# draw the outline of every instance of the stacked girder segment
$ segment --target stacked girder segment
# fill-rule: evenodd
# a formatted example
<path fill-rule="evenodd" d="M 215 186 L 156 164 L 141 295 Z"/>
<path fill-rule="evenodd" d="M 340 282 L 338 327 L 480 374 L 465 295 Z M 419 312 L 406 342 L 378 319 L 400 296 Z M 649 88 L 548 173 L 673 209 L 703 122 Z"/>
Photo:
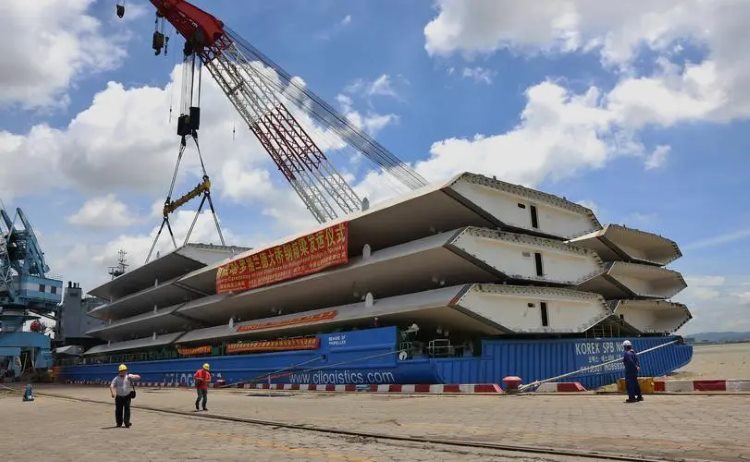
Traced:
<path fill-rule="evenodd" d="M 392 324 L 415 322 L 429 329 L 436 328 L 444 322 L 451 322 L 451 328 L 487 335 L 497 335 L 515 333 L 535 334 L 548 333 L 569 334 L 583 331 L 609 316 L 609 310 L 601 295 L 559 288 L 490 284 L 465 284 L 380 298 L 376 304 L 368 305 L 365 301 L 305 311 L 310 316 L 327 313 L 328 317 L 301 324 L 284 324 L 284 320 L 294 320 L 300 316 L 295 313 L 269 317 L 257 316 L 250 320 L 238 323 L 229 328 L 226 324 L 175 332 L 159 336 L 160 339 L 175 334 L 173 342 L 178 343 L 200 342 L 257 336 L 292 336 L 310 334 L 322 329 L 330 329 L 348 326 L 366 327 L 374 316 Z M 537 324 L 533 312 L 539 313 L 542 303 L 549 306 L 553 321 L 548 327 Z M 92 354 L 102 349 L 123 349 L 133 342 L 151 342 L 152 337 L 142 337 L 137 340 L 114 341 L 109 347 L 102 346 L 86 354 Z M 241 326 L 269 324 L 266 328 L 253 329 L 243 333 Z"/>
<path fill-rule="evenodd" d="M 185 292 L 181 289 L 190 287 L 191 280 L 171 281 L 97 308 L 91 313 L 96 317 L 116 320 L 92 333 L 110 341 L 113 331 L 123 331 L 123 325 L 140 326 L 159 320 L 159 327 L 171 324 L 170 315 L 180 315 L 209 324 L 220 324 L 230 318 L 252 319 L 267 314 L 269 305 L 288 313 L 352 303 L 360 300 L 363 294 L 372 293 L 381 298 L 466 283 L 497 282 L 562 286 L 587 279 L 592 271 L 600 271 L 600 261 L 593 251 L 580 249 L 548 239 L 470 227 L 427 237 L 372 252 L 368 258 L 353 257 L 347 265 L 280 284 L 266 286 L 235 294 L 212 295 L 184 303 Z M 548 273 L 539 277 L 532 258 L 523 255 L 538 253 Z M 149 308 L 154 305 L 164 307 L 170 304 L 173 311 L 155 313 Z M 128 310 L 132 316 L 122 316 Z"/>
<path fill-rule="evenodd" d="M 616 317 L 633 328 L 640 334 L 659 334 L 675 332 L 692 318 L 690 311 L 684 304 L 663 300 L 614 300 L 609 302 L 610 307 Z"/>
<path fill-rule="evenodd" d="M 595 250 L 605 262 L 601 273 L 578 285 L 577 289 L 600 293 L 609 300 L 612 316 L 610 322 L 631 330 L 634 334 L 647 335 L 675 332 L 693 317 L 685 305 L 668 300 L 688 286 L 679 272 L 669 269 L 665 266 L 680 257 L 682 253 L 674 241 L 656 234 L 620 225 L 608 224 L 603 229 L 566 241 L 569 244 Z M 593 335 L 600 335 L 594 330 Z"/>
<path fill-rule="evenodd" d="M 338 216 L 337 209 L 347 214 L 360 210 L 362 202 L 292 114 L 281 102 L 276 93 L 261 76 L 262 72 L 230 41 L 221 51 L 214 54 L 202 53 L 204 64 L 245 121 L 264 147 L 269 153 L 279 169 L 314 216 L 321 223 L 334 219 Z"/>
<path fill-rule="evenodd" d="M 595 250 L 606 261 L 613 261 L 618 260 L 627 262 L 642 263 L 657 266 L 664 266 L 679 258 L 682 254 L 679 248 L 675 242 L 660 235 L 636 229 L 614 224 L 608 224 L 604 228 L 570 240 L 571 244 Z"/>
<path fill-rule="evenodd" d="M 141 334 L 158 325 L 158 329 L 183 330 L 201 327 L 182 325 L 173 317 L 178 316 L 227 332 L 227 320 L 239 323 L 262 319 L 282 313 L 292 319 L 302 313 L 359 303 L 369 292 L 375 298 L 375 308 L 385 298 L 408 295 L 458 284 L 520 284 L 532 291 L 542 285 L 547 286 L 536 300 L 529 300 L 497 313 L 488 308 L 498 321 L 516 317 L 525 324 L 506 322 L 501 334 L 540 334 L 566 327 L 568 333 L 583 333 L 603 336 L 626 335 L 654 335 L 677 329 L 689 315 L 688 311 L 653 309 L 671 303 L 662 301 L 685 287 L 680 274 L 651 264 L 601 260 L 594 250 L 581 248 L 562 240 L 572 235 L 585 235 L 600 224 L 591 211 L 559 198 L 476 175 L 463 174 L 445 183 L 371 208 L 350 218 L 350 248 L 359 249 L 368 244 L 372 250 L 367 255 L 351 254 L 349 264 L 303 277 L 238 293 L 204 296 L 199 293 L 213 294 L 217 263 L 178 277 L 181 288 L 196 288 L 195 299 L 185 305 L 181 290 L 170 294 L 170 280 L 148 291 L 161 294 L 137 310 L 138 300 L 120 300 L 107 309 L 118 311 L 120 320 L 99 330 L 97 334 L 115 342 L 128 327 Z M 563 308 L 549 298 L 550 286 L 573 288 L 595 293 L 607 300 L 619 300 L 619 309 L 598 303 L 597 317 L 576 321 L 576 306 Z M 528 216 L 518 203 L 534 204 L 541 218 L 539 232 L 556 238 L 533 236 L 524 227 Z M 646 234 L 634 233 L 633 248 L 640 248 Z M 498 223 L 504 228 L 518 230 L 521 234 L 488 229 Z M 476 227 L 455 229 L 451 226 L 461 223 L 477 223 Z M 407 221 L 409 225 L 396 233 L 391 231 L 398 224 Z M 161 308 L 158 314 L 146 314 L 155 304 Z M 239 256 L 267 250 L 275 243 Z M 652 328 L 668 314 L 673 317 Z M 132 307 L 131 314 L 140 313 L 133 317 L 123 313 Z"/>

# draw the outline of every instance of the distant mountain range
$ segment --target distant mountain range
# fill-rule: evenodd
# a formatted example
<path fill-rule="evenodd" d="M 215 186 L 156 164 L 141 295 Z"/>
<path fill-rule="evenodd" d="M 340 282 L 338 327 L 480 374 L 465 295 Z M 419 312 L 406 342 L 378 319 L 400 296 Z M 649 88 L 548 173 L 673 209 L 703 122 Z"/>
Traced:
<path fill-rule="evenodd" d="M 699 333 L 684 336 L 688 339 L 692 339 L 695 343 L 718 343 L 750 341 L 750 332 L 708 332 L 704 333 Z"/>

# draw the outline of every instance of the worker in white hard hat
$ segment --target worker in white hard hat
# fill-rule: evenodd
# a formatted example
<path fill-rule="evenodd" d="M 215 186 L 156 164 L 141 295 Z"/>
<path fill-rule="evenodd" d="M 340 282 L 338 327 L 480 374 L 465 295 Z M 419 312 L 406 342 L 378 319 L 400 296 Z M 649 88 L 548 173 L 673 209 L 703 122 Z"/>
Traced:
<path fill-rule="evenodd" d="M 628 403 L 633 403 L 643 401 L 640 386 L 638 380 L 638 375 L 640 371 L 640 365 L 637 353 L 633 349 L 632 344 L 628 339 L 623 342 L 624 355 L 623 353 L 623 361 L 625 368 L 625 379 L 628 398 L 625 402 Z"/>
<path fill-rule="evenodd" d="M 128 368 L 125 364 L 121 364 L 118 368 L 118 374 L 112 381 L 110 387 L 111 395 L 115 400 L 115 412 L 116 426 L 119 427 L 125 426 L 127 428 L 131 427 L 130 414 L 130 406 L 131 400 L 135 397 L 134 382 L 141 379 L 140 375 L 128 373 Z"/>
<path fill-rule="evenodd" d="M 197 394 L 197 398 L 195 404 L 196 411 L 200 410 L 199 404 L 202 402 L 202 407 L 203 411 L 208 411 L 207 406 L 207 392 L 212 379 L 212 376 L 210 372 L 210 366 L 208 363 L 204 363 L 202 367 L 195 372 L 194 377 Z"/>

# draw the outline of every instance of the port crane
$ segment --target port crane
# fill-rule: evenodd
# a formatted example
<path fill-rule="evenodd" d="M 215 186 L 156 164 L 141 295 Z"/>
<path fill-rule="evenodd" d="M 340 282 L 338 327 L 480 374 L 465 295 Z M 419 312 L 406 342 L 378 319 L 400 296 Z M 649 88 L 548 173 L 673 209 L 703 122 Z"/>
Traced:
<path fill-rule="evenodd" d="M 30 222 L 23 210 L 18 207 L 13 214 L 4 207 L 0 200 L 0 370 L 4 373 L 11 372 L 11 377 L 18 377 L 28 363 L 33 368 L 45 368 L 51 364 L 50 338 L 44 335 L 44 326 L 38 320 L 40 315 L 56 322 L 62 295 L 62 281 L 48 276 L 49 268 L 45 260 L 41 247 Z M 24 331 L 24 324 L 31 320 L 30 331 Z"/>
<path fill-rule="evenodd" d="M 4 207 L 0 206 L 0 308 L 30 310 L 54 320 L 54 314 L 60 301 L 62 282 L 48 277 L 49 268 L 31 223 L 22 209 L 17 208 L 12 216 Z"/>
<path fill-rule="evenodd" d="M 169 39 L 164 33 L 164 21 L 170 23 L 185 40 L 183 51 L 182 101 L 178 121 L 178 134 L 184 138 L 192 136 L 196 141 L 200 118 L 200 69 L 205 67 L 272 159 L 276 166 L 318 222 L 322 223 L 367 207 L 295 116 L 290 106 L 307 114 L 317 123 L 331 130 L 342 140 L 361 154 L 378 168 L 410 189 L 416 189 L 427 184 L 421 176 L 314 93 L 305 85 L 227 27 L 222 21 L 185 0 L 150 0 L 157 11 L 152 45 L 156 55 L 166 51 Z M 205 193 L 210 185 L 204 167 L 204 182 L 180 199 L 188 200 Z M 165 217 L 174 210 L 168 197 L 164 212 Z M 124 4 L 117 4 L 117 13 L 121 18 L 124 13 Z"/>

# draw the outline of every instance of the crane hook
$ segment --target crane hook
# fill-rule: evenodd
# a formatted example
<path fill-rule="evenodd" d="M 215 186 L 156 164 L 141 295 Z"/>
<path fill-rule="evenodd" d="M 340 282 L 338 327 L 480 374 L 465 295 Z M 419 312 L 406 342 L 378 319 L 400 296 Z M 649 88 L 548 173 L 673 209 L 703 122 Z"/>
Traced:
<path fill-rule="evenodd" d="M 161 32 L 155 31 L 152 38 L 152 47 L 156 55 L 160 54 L 165 45 L 165 37 Z"/>
<path fill-rule="evenodd" d="M 155 55 L 159 55 L 164 47 L 165 49 L 167 39 L 165 39 L 165 35 L 162 31 L 163 29 L 163 20 L 161 26 L 161 31 L 160 28 L 160 22 L 161 16 L 157 13 L 155 23 L 155 28 L 152 39 L 152 48 Z"/>
<path fill-rule="evenodd" d="M 125 10 L 125 6 L 124 1 L 121 3 L 117 3 L 116 6 L 116 13 L 119 19 L 124 17 Z"/>

